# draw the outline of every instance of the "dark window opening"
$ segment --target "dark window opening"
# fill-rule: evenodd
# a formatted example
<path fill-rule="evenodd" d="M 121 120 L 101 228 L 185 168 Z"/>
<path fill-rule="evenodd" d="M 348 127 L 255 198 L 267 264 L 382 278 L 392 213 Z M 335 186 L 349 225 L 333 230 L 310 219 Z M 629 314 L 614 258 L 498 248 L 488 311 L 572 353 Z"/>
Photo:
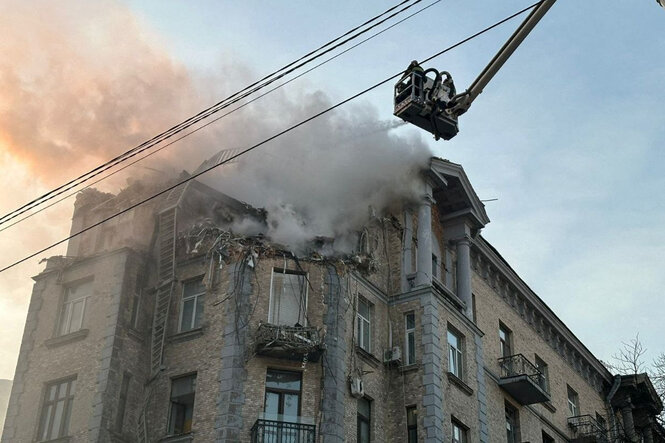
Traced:
<path fill-rule="evenodd" d="M 168 434 L 175 435 L 189 433 L 192 429 L 192 425 L 196 385 L 196 374 L 180 377 L 172 380 L 170 400 L 171 404 L 168 428 Z"/>

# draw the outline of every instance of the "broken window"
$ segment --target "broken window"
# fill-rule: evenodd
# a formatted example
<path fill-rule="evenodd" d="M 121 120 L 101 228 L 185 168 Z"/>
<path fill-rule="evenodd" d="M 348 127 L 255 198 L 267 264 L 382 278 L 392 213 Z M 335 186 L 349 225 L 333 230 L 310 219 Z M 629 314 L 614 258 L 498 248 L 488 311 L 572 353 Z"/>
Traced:
<path fill-rule="evenodd" d="M 306 274 L 302 272 L 275 268 L 272 274 L 271 293 L 269 313 L 269 324 L 293 326 L 295 325 L 306 326 L 307 293 Z"/>
<path fill-rule="evenodd" d="M 358 296 L 357 307 L 357 345 L 362 349 L 368 352 L 371 352 L 371 332 L 372 304 L 362 296 Z"/>
<path fill-rule="evenodd" d="M 195 329 L 200 328 L 204 310 L 204 297 L 206 289 L 202 277 L 196 279 L 184 282 L 183 287 L 183 292 L 180 313 L 179 331 L 183 332 Z"/>
<path fill-rule="evenodd" d="M 39 432 L 39 440 L 51 440 L 67 436 L 73 400 L 75 391 L 76 379 L 71 377 L 70 379 L 53 382 L 47 385 L 42 408 Z"/>
<path fill-rule="evenodd" d="M 61 309 L 58 330 L 58 335 L 65 335 L 80 330 L 83 325 L 83 321 L 85 313 L 86 300 L 91 295 L 92 281 L 86 281 L 66 288 L 63 304 Z"/>
<path fill-rule="evenodd" d="M 171 435 L 185 434 L 191 432 L 195 397 L 196 381 L 196 374 L 190 375 L 172 379 L 171 386 L 170 409 L 168 429 L 168 433 Z"/>

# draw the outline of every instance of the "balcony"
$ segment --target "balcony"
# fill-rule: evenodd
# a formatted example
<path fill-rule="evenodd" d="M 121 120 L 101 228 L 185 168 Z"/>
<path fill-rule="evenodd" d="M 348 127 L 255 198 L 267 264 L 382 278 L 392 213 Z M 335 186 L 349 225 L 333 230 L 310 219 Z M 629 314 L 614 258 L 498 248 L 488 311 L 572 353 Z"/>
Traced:
<path fill-rule="evenodd" d="M 279 358 L 284 358 L 292 360 L 301 360 L 306 357 L 308 361 L 317 362 L 324 348 L 321 335 L 316 327 L 291 326 L 277 325 L 266 323 L 260 323 L 255 336 L 256 350 L 257 354 L 262 355 Z"/>
<path fill-rule="evenodd" d="M 570 442 L 577 443 L 608 443 L 609 441 L 606 430 L 601 426 L 595 418 L 590 415 L 581 415 L 581 416 L 568 417 L 568 424 L 573 432 L 573 437 Z"/>
<path fill-rule="evenodd" d="M 261 419 L 258 419 L 251 429 L 251 443 L 314 443 L 316 436 L 316 425 L 310 424 Z"/>
<path fill-rule="evenodd" d="M 546 383 L 545 378 L 541 372 L 527 359 L 521 354 L 517 354 L 499 359 L 501 374 L 499 382 L 500 386 L 522 405 L 526 405 L 545 402 L 550 400 L 549 394 L 546 390 Z"/>

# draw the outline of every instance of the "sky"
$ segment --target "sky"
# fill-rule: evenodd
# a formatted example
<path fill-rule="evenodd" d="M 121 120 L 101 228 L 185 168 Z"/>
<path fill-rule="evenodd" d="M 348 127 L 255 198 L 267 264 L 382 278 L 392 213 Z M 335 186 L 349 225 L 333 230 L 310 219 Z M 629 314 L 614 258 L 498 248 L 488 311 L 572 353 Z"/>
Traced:
<path fill-rule="evenodd" d="M 392 84 L 385 85 L 344 106 L 326 131 L 357 125 L 345 135 L 373 146 L 385 144 L 392 163 L 399 158 L 392 143 L 400 139 L 410 146 L 427 147 L 436 155 L 462 164 L 492 221 L 482 232 L 526 282 L 540 296 L 597 357 L 606 360 L 638 332 L 650 358 L 665 351 L 665 308 L 660 291 L 665 285 L 661 264 L 665 251 L 664 153 L 665 53 L 665 11 L 652 0 L 559 0 L 460 120 L 460 133 L 450 141 L 436 141 L 415 127 L 404 125 L 390 130 L 391 137 L 373 135 L 376 128 L 396 126 L 392 111 Z M 0 168 L 0 213 L 5 213 L 203 109 L 392 6 L 396 1 L 335 2 L 289 1 L 109 1 L 21 2 L 10 0 L 0 4 Z M 97 186 L 112 192 L 126 186 L 128 177 L 149 177 L 167 169 L 192 168 L 218 149 L 241 147 L 405 69 L 411 60 L 423 59 L 530 4 L 519 0 L 442 0 L 422 12 L 216 124 Z M 66 253 L 62 245 L 0 274 L 0 378 L 13 378 L 34 275 L 40 272 L 39 258 Z M 69 234 L 72 198 L 0 232 L 0 268 Z M 518 18 L 426 64 L 451 73 L 459 91 L 468 86 L 518 25 Z M 306 130 L 265 152 L 275 160 L 290 145 L 316 142 Z M 361 144 L 353 151 L 343 151 L 350 163 L 366 158 Z M 421 1 L 412 12 L 434 2 Z M 405 163 L 414 150 L 404 149 Z"/>

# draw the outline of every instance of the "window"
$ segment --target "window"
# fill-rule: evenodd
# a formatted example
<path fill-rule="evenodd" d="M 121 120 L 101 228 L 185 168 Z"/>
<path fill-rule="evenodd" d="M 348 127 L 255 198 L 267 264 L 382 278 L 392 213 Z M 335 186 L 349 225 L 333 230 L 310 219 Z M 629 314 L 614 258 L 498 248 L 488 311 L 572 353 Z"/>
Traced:
<path fill-rule="evenodd" d="M 271 294 L 269 313 L 269 322 L 276 325 L 281 325 L 294 326 L 297 324 L 302 326 L 306 325 L 307 293 L 306 274 L 297 271 L 274 268 L 272 273 Z"/>
<path fill-rule="evenodd" d="M 569 412 L 569 416 L 576 416 L 580 415 L 579 412 L 579 398 L 577 392 L 569 386 L 567 384 L 567 397 Z"/>
<path fill-rule="evenodd" d="M 264 408 L 266 419 L 278 421 L 294 421 L 300 414 L 302 375 L 300 372 L 275 370 L 268 369 L 266 376 L 265 401 Z"/>
<path fill-rule="evenodd" d="M 204 310 L 204 297 L 206 290 L 203 282 L 203 278 L 196 279 L 187 281 L 183 283 L 183 291 L 180 315 L 179 331 L 183 332 L 195 329 L 200 328 Z"/>
<path fill-rule="evenodd" d="M 461 379 L 463 376 L 463 363 L 462 340 L 462 336 L 449 328 L 447 334 L 449 353 L 449 372 Z"/>
<path fill-rule="evenodd" d="M 555 442 L 554 438 L 549 435 L 544 431 L 542 431 L 542 442 L 545 443 L 555 443 Z"/>
<path fill-rule="evenodd" d="M 544 391 L 549 393 L 549 382 L 548 367 L 546 363 L 537 355 L 535 355 L 535 365 L 537 369 L 541 372 L 542 376 L 539 382 L 540 386 Z"/>
<path fill-rule="evenodd" d="M 191 432 L 195 397 L 196 383 L 196 374 L 172 379 L 171 385 L 170 408 L 170 413 L 168 427 L 168 433 L 171 435 L 185 434 Z"/>
<path fill-rule="evenodd" d="M 131 376 L 128 372 L 124 372 L 122 378 L 119 398 L 116 419 L 116 423 L 115 430 L 121 433 L 123 429 L 124 419 Z"/>
<path fill-rule="evenodd" d="M 405 314 L 405 361 L 406 365 L 410 365 L 415 364 L 415 352 L 416 348 L 415 339 L 415 312 L 410 312 Z"/>
<path fill-rule="evenodd" d="M 499 326 L 500 350 L 502 357 L 507 357 L 512 355 L 512 334 L 511 330 L 506 327 L 503 323 L 500 323 Z"/>
<path fill-rule="evenodd" d="M 507 403 L 505 403 L 505 420 L 507 443 L 519 443 L 519 424 L 518 419 L 517 410 Z"/>
<path fill-rule="evenodd" d="M 357 443 L 370 443 L 371 401 L 365 398 L 359 398 L 357 406 Z"/>
<path fill-rule="evenodd" d="M 410 406 L 406 408 L 407 426 L 407 431 L 408 443 L 418 443 L 417 428 L 417 410 L 416 406 Z"/>
<path fill-rule="evenodd" d="M 137 330 L 140 329 L 140 323 L 141 317 L 140 313 L 141 305 L 141 292 L 137 292 L 133 295 L 132 300 L 131 316 L 130 323 L 130 327 Z"/>
<path fill-rule="evenodd" d="M 65 335 L 82 329 L 85 311 L 86 299 L 91 295 L 92 281 L 88 281 L 67 287 L 65 292 L 65 296 L 60 314 L 58 331 L 58 335 Z"/>
<path fill-rule="evenodd" d="M 357 307 L 357 345 L 362 349 L 368 352 L 371 352 L 371 329 L 372 311 L 373 305 L 362 296 L 358 296 Z"/>
<path fill-rule="evenodd" d="M 439 263 L 438 258 L 436 255 L 432 254 L 432 277 L 438 279 L 440 278 L 439 273 Z"/>
<path fill-rule="evenodd" d="M 417 250 L 418 248 L 417 241 L 416 237 L 412 237 L 411 258 L 411 273 L 417 273 L 418 269 L 417 268 L 417 258 L 418 254 Z"/>
<path fill-rule="evenodd" d="M 39 440 L 50 440 L 67 436 L 69 423 L 75 391 L 76 382 L 75 378 L 54 382 L 47 385 L 42 408 L 39 431 Z"/>
<path fill-rule="evenodd" d="M 453 418 L 452 421 L 452 443 L 467 443 L 466 427 L 459 422 Z"/>

